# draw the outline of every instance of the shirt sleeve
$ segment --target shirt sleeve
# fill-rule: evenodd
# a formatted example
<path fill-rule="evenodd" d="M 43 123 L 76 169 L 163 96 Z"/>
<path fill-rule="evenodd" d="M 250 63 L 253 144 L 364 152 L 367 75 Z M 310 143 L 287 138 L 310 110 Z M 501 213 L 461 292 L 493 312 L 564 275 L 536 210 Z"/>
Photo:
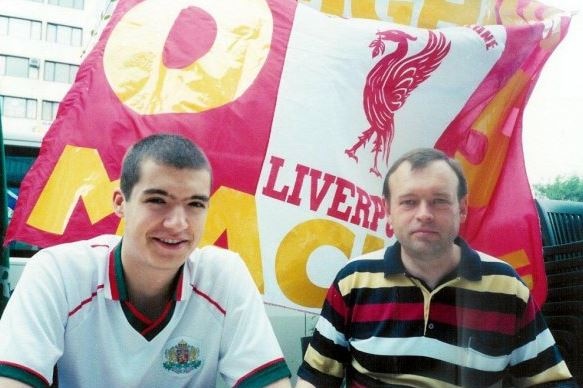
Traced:
<path fill-rule="evenodd" d="M 344 378 L 346 365 L 350 360 L 349 345 L 346 334 L 349 323 L 347 306 L 343 296 L 339 289 L 337 280 L 335 280 L 329 289 L 327 293 L 321 313 L 303 361 L 298 371 L 298 376 L 318 387 L 340 387 Z"/>
<path fill-rule="evenodd" d="M 539 308 L 530 294 L 524 310 L 519 316 L 517 322 L 517 334 L 515 338 L 515 349 L 511 355 L 510 370 L 514 384 L 518 387 L 528 387 L 535 386 L 544 387 L 548 386 L 577 387 L 552 335 Z M 562 381 L 560 385 L 555 384 Z"/>
<path fill-rule="evenodd" d="M 229 276 L 221 281 L 225 281 L 229 288 L 226 309 L 226 316 L 221 345 L 219 365 L 219 371 L 224 380 L 231 386 L 244 387 L 254 387 L 268 385 L 277 381 L 292 376 L 285 361 L 280 347 L 264 308 L 263 300 L 244 263 L 237 255 L 232 262 L 232 267 L 228 269 Z"/>
<path fill-rule="evenodd" d="M 0 375 L 21 381 L 35 387 L 49 386 L 52 382 L 54 366 L 63 352 L 65 327 L 68 315 L 66 299 L 60 275 L 49 254 L 42 251 L 32 257 L 25 267 L 17 285 L 0 320 Z"/>

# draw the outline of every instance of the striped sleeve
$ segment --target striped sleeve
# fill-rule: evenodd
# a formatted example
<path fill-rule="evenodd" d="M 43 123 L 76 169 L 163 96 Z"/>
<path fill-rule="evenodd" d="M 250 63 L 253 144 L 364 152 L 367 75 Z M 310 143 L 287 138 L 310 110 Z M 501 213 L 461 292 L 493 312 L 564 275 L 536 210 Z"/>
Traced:
<path fill-rule="evenodd" d="M 348 313 L 348 307 L 336 280 L 328 291 L 320 317 L 302 363 L 298 372 L 299 377 L 317 386 L 340 387 L 344 376 L 345 366 L 349 359 L 349 346 L 345 331 Z"/>
<path fill-rule="evenodd" d="M 519 318 L 516 338 L 515 349 L 511 355 L 510 368 L 515 386 L 520 387 L 539 385 L 549 382 L 565 381 L 572 381 L 572 376 L 561 355 L 557 345 L 543 317 L 543 315 L 531 295 L 520 318 Z"/>

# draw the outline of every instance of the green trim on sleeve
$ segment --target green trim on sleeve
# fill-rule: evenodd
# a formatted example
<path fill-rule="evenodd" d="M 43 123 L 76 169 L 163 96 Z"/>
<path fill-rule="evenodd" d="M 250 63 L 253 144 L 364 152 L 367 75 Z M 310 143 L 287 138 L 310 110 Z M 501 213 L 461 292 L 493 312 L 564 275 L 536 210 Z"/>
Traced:
<path fill-rule="evenodd" d="M 35 374 L 33 371 L 28 371 L 19 367 L 5 364 L 0 364 L 0 376 L 5 377 L 16 380 L 29 385 L 35 388 L 45 388 L 49 387 L 48 382 L 40 375 Z"/>
<path fill-rule="evenodd" d="M 236 386 L 238 388 L 257 388 L 264 387 L 277 381 L 282 379 L 291 377 L 291 373 L 286 363 L 282 360 L 283 361 L 278 362 L 263 369 L 239 382 Z"/>

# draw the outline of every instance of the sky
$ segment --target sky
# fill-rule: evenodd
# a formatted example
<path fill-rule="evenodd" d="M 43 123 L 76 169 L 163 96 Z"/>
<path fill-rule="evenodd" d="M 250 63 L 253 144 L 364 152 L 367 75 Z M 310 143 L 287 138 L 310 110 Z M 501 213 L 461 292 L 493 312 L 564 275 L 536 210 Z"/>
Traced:
<path fill-rule="evenodd" d="M 538 81 L 525 109 L 523 125 L 523 145 L 527 172 L 531 185 L 539 183 L 550 183 L 558 176 L 565 177 L 575 175 L 583 178 L 583 74 L 581 70 L 583 66 L 583 2 L 579 0 L 545 0 L 544 2 L 562 9 L 579 11 L 572 19 L 567 35 L 555 50 L 544 66 Z"/>

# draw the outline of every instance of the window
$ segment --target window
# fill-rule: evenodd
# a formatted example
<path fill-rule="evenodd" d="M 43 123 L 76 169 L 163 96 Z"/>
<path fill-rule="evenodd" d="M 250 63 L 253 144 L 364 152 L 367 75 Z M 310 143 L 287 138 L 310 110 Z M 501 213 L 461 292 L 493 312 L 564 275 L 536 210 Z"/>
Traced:
<path fill-rule="evenodd" d="M 6 117 L 23 118 L 32 119 L 36 119 L 37 100 L 33 99 L 16 97 L 6 96 L 0 96 L 0 108 L 3 113 Z"/>
<path fill-rule="evenodd" d="M 17 18 L 4 16 L 0 16 L 0 35 L 5 35 L 20 38 L 41 40 L 41 22 L 39 21 Z"/>
<path fill-rule="evenodd" d="M 0 75 L 19 77 L 28 78 L 38 78 L 38 65 L 36 59 L 32 60 L 28 58 L 11 56 L 0 55 Z"/>
<path fill-rule="evenodd" d="M 62 63 L 56 62 L 46 61 L 44 69 L 44 80 L 51 81 L 69 83 L 73 82 L 79 66 L 71 64 Z"/>
<path fill-rule="evenodd" d="M 48 121 L 52 121 L 55 119 L 57 112 L 59 104 L 59 102 L 51 101 L 44 101 L 43 99 L 42 106 L 42 120 Z"/>
<path fill-rule="evenodd" d="M 84 7 L 84 0 L 48 0 L 48 4 L 57 5 L 59 6 L 72 8 L 79 9 L 83 9 Z"/>
<path fill-rule="evenodd" d="M 47 26 L 47 30 L 46 41 L 51 42 L 78 47 L 82 46 L 82 29 L 80 28 L 56 24 L 49 23 Z"/>
<path fill-rule="evenodd" d="M 38 155 L 39 149 L 35 147 L 18 146 L 10 145 L 5 145 L 5 167 L 7 190 L 8 218 L 11 218 L 18 196 L 21 183 L 25 175 L 32 165 Z M 40 248 L 19 242 L 12 242 L 9 246 L 11 256 L 26 257 L 32 256 Z"/>

